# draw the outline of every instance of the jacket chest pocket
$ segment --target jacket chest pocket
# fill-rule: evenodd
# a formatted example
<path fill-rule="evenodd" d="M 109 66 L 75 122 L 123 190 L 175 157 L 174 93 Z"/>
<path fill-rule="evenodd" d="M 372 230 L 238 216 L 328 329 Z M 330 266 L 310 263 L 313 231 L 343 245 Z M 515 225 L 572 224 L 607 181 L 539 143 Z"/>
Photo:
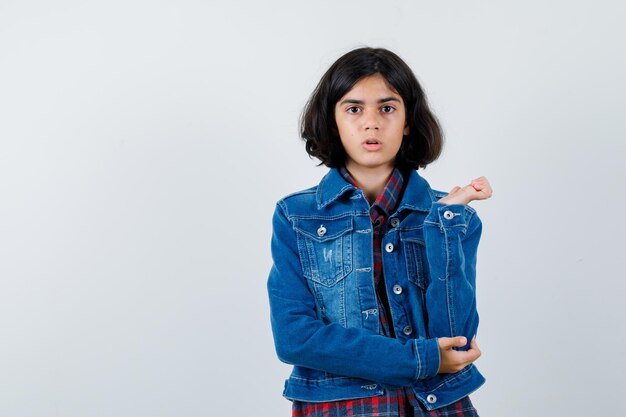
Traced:
<path fill-rule="evenodd" d="M 429 272 L 425 243 L 423 236 L 423 229 L 419 229 L 415 229 L 402 231 L 400 235 L 405 255 L 406 267 L 409 281 L 412 282 L 425 291 L 429 283 Z"/>
<path fill-rule="evenodd" d="M 298 247 L 305 277 L 324 286 L 333 286 L 352 271 L 352 238 L 351 233 L 353 229 L 352 217 L 331 220 L 323 219 L 299 219 L 294 221 L 294 228 L 297 234 Z"/>

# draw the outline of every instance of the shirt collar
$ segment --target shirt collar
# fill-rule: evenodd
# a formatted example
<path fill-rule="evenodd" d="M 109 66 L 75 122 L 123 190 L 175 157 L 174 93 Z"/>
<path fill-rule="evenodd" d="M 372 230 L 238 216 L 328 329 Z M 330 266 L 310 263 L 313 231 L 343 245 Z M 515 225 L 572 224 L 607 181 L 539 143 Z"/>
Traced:
<path fill-rule="evenodd" d="M 398 212 L 405 209 L 428 212 L 436 198 L 427 181 L 418 174 L 416 170 L 410 170 L 403 178 L 405 188 L 397 210 Z M 332 203 L 345 193 L 349 191 L 356 191 L 358 188 L 343 177 L 339 168 L 331 168 L 329 172 L 323 177 L 317 189 L 316 196 L 318 208 L 320 209 Z"/>
<path fill-rule="evenodd" d="M 398 168 L 394 168 L 394 169 L 381 194 L 376 199 L 370 209 L 380 209 L 387 216 L 393 213 L 398 204 L 404 181 L 403 175 Z M 339 171 L 345 180 L 355 186 L 359 187 L 357 182 L 351 175 L 344 165 Z"/>

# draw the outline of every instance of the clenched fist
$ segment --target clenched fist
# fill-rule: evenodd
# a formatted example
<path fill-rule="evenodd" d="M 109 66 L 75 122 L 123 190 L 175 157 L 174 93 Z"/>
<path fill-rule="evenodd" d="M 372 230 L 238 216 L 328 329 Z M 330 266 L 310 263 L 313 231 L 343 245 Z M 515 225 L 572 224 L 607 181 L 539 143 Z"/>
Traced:
<path fill-rule="evenodd" d="M 450 191 L 448 195 L 440 199 L 439 202 L 447 204 L 467 204 L 472 201 L 477 200 L 482 200 L 490 198 L 493 192 L 490 184 L 486 177 L 482 176 L 473 180 L 467 185 L 463 187 L 456 186 Z"/>

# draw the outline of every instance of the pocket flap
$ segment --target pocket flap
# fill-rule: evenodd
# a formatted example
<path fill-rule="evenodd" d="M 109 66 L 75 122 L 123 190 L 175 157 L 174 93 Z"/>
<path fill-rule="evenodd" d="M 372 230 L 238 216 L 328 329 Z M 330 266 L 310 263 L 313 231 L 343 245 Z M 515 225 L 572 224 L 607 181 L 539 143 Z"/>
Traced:
<path fill-rule="evenodd" d="M 326 218 L 316 218 L 296 219 L 294 222 L 294 229 L 306 236 L 317 241 L 322 242 L 335 239 L 349 232 L 353 229 L 352 216 L 329 220 Z"/>

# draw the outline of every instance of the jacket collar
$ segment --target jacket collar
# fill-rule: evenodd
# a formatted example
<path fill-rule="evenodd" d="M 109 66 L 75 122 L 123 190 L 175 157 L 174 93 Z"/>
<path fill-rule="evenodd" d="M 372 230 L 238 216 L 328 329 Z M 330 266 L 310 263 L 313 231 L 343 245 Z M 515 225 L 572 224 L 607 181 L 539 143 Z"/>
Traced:
<path fill-rule="evenodd" d="M 405 209 L 428 212 L 436 199 L 427 181 L 420 176 L 416 170 L 411 170 L 405 177 L 405 189 L 401 200 L 396 211 L 398 212 Z M 323 177 L 317 189 L 316 195 L 318 210 L 335 201 L 346 192 L 357 190 L 357 187 L 347 182 L 343 177 L 337 168 L 331 168 L 329 172 Z"/>

